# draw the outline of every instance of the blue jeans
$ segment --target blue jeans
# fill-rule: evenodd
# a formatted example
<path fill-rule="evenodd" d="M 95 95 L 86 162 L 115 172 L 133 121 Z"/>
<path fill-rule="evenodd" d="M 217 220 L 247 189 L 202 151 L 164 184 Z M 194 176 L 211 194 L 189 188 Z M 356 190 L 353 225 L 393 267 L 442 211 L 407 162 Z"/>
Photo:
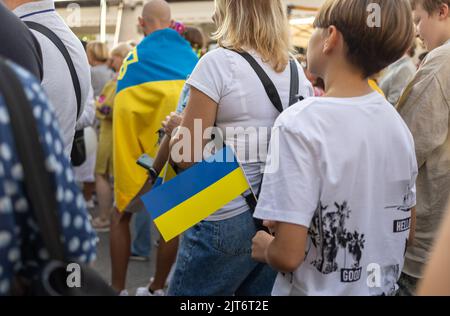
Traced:
<path fill-rule="evenodd" d="M 276 276 L 275 271 L 267 265 L 256 262 L 251 257 L 251 249 L 252 239 L 256 233 L 256 228 L 251 214 L 249 211 L 230 219 L 214 222 L 203 221 L 187 231 L 181 237 L 174 274 L 169 286 L 168 295 L 175 296 L 230 296 L 234 295 L 245 296 L 270 296 Z"/>
<path fill-rule="evenodd" d="M 149 212 L 144 210 L 139 212 L 135 215 L 134 230 L 135 234 L 132 243 L 131 250 L 132 254 L 145 257 L 149 257 L 151 250 L 151 217 Z"/>

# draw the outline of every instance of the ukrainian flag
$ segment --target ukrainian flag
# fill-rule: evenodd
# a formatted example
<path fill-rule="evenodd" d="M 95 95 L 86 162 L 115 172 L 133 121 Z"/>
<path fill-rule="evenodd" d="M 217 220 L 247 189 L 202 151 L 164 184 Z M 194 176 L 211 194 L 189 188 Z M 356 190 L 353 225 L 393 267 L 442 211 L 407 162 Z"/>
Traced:
<path fill-rule="evenodd" d="M 153 183 L 152 189 L 154 189 L 160 186 L 166 182 L 172 179 L 176 176 L 176 172 L 175 171 L 169 162 L 167 162 L 162 170 L 159 175 L 157 179 L 154 184 Z"/>
<path fill-rule="evenodd" d="M 249 189 L 250 186 L 240 165 L 231 147 L 225 147 L 208 159 L 195 165 L 164 184 L 154 189 L 141 198 L 146 208 L 150 213 L 156 225 L 165 241 L 169 241 L 206 218 Z"/>
<path fill-rule="evenodd" d="M 155 32 L 145 38 L 129 55 L 125 60 L 119 74 L 117 92 L 114 105 L 113 132 L 114 146 L 113 151 L 115 186 L 115 200 L 119 211 L 123 211 L 142 188 L 147 178 L 147 172 L 137 165 L 136 161 L 142 154 L 146 153 L 154 159 L 159 148 L 161 122 L 170 112 L 175 111 L 182 88 L 188 75 L 192 73 L 198 59 L 188 42 L 172 29 L 163 29 Z"/>

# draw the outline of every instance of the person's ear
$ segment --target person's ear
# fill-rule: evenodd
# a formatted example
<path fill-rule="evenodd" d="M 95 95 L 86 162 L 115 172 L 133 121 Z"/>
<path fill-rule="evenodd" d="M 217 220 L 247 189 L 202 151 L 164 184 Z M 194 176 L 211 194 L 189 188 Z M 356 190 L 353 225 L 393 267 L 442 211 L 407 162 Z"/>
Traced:
<path fill-rule="evenodd" d="M 330 26 L 324 31 L 326 32 L 325 37 L 324 45 L 323 48 L 323 52 L 324 54 L 328 54 L 332 52 L 334 50 L 338 43 L 339 39 L 339 32 L 335 26 Z"/>
<path fill-rule="evenodd" d="M 444 20 L 448 18 L 450 18 L 449 13 L 449 6 L 446 4 L 442 4 L 439 9 L 439 18 L 440 20 Z"/>
<path fill-rule="evenodd" d="M 139 26 L 143 29 L 145 25 L 144 26 L 145 22 L 144 24 L 144 19 L 141 17 L 139 17 L 138 20 Z"/>

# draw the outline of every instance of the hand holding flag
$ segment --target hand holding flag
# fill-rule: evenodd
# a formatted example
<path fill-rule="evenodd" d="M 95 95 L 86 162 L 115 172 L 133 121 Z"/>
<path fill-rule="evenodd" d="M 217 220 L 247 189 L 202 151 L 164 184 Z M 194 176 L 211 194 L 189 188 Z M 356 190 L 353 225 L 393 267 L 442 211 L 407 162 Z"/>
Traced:
<path fill-rule="evenodd" d="M 155 224 L 166 242 L 177 236 L 206 218 L 249 189 L 250 186 L 240 165 L 231 147 L 225 147 L 206 160 L 196 164 L 176 177 L 158 186 L 142 197 L 146 210 L 150 212 Z"/>

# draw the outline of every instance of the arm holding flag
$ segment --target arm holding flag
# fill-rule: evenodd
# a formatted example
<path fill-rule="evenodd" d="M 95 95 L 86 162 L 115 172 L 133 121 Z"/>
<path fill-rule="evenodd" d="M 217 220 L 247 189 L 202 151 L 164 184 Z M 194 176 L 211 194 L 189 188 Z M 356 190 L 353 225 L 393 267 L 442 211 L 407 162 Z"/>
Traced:
<path fill-rule="evenodd" d="M 161 173 L 166 165 L 167 161 L 167 157 L 169 156 L 169 143 L 170 139 L 165 135 L 161 144 L 153 165 L 153 167 L 159 175 Z M 149 174 L 148 178 L 143 186 L 136 196 L 130 203 L 128 207 L 129 210 L 142 209 L 142 202 L 140 197 L 150 191 L 157 180 L 157 178 L 154 178 Z"/>
<path fill-rule="evenodd" d="M 201 135 L 203 135 L 206 129 L 214 126 L 216 120 L 218 104 L 215 102 L 205 94 L 193 87 L 191 87 L 191 92 L 188 104 L 185 110 L 182 122 L 180 126 L 189 129 L 191 138 L 190 141 L 185 143 L 191 144 L 191 156 L 189 161 L 182 161 L 176 165 L 182 169 L 186 169 L 192 166 L 195 161 L 199 161 L 203 157 L 197 157 L 203 153 L 203 150 L 209 140 L 207 139 L 195 139 L 194 126 L 195 120 L 201 120 L 202 125 Z M 174 145 L 178 142 L 183 141 L 180 137 L 180 133 L 176 133 L 170 143 L 170 149 L 171 153 Z M 201 142 L 202 147 L 198 148 L 194 145 L 199 143 Z"/>
<path fill-rule="evenodd" d="M 162 122 L 162 125 L 166 134 L 163 138 L 161 144 L 154 162 L 153 167 L 157 174 L 160 175 L 158 178 L 153 178 L 150 174 L 147 180 L 142 188 L 138 193 L 136 197 L 130 204 L 129 209 L 141 209 L 142 204 L 140 197 L 145 194 L 149 192 L 155 185 L 160 185 L 165 180 L 167 181 L 175 175 L 166 175 L 167 169 L 172 167 L 168 165 L 171 164 L 169 152 L 170 136 L 173 130 L 180 125 L 182 118 L 181 114 L 172 112 L 169 116 L 167 116 L 165 121 Z M 171 169 L 170 173 L 175 173 Z"/>
<path fill-rule="evenodd" d="M 150 213 L 163 238 L 167 242 L 197 224 L 240 195 L 248 190 L 250 186 L 238 161 L 231 147 L 224 147 L 207 159 L 194 165 L 179 175 L 148 193 L 142 199 L 146 208 Z"/>
<path fill-rule="evenodd" d="M 190 131 L 189 141 L 183 140 L 180 133 L 176 134 L 170 142 L 170 150 L 179 142 L 183 142 L 187 146 L 191 146 L 190 150 L 191 154 L 187 161 L 180 161 L 177 166 L 186 170 L 178 176 L 148 193 L 142 199 L 147 210 L 151 213 L 152 217 L 162 236 L 166 242 L 176 237 L 191 227 L 197 224 L 240 195 L 250 189 L 250 184 L 246 178 L 242 168 L 236 157 L 232 148 L 225 147 L 206 159 L 202 160 L 203 150 L 210 139 L 203 139 L 204 130 L 214 126 L 216 118 L 218 105 L 210 98 L 195 88 L 191 87 L 191 94 L 181 125 Z M 202 120 L 202 132 L 194 131 L 195 120 Z M 200 135 L 201 139 L 195 139 Z"/>

